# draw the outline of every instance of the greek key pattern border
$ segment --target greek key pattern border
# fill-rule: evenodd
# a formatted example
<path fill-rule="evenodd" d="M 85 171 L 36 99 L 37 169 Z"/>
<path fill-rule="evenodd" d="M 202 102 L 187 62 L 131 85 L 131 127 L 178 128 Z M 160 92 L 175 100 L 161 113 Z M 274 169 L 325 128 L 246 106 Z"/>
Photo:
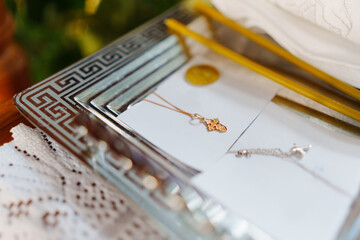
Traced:
<path fill-rule="evenodd" d="M 82 111 L 86 111 L 82 106 L 78 105 L 74 99 L 75 96 L 88 87 L 102 80 L 128 63 L 132 61 L 142 54 L 151 47 L 165 39 L 168 35 L 166 27 L 163 22 L 167 18 L 174 18 L 186 24 L 190 22 L 195 18 L 194 14 L 183 8 L 178 6 L 128 34 L 102 49 L 67 68 L 18 94 L 14 98 L 14 102 L 20 112 L 36 126 L 48 134 L 58 142 L 64 145 L 77 155 L 86 148 L 72 126 L 73 119 Z"/>

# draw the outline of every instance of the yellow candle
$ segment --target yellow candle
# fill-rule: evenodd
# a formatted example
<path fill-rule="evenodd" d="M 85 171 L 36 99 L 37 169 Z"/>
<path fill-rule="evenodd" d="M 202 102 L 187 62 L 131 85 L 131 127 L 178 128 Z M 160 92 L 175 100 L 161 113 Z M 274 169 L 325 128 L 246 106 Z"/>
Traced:
<path fill-rule="evenodd" d="M 179 34 L 187 36 L 201 43 L 216 52 L 268 78 L 294 91 L 319 103 L 332 109 L 349 117 L 358 121 L 360 121 L 360 112 L 330 98 L 319 93 L 300 84 L 295 82 L 290 79 L 259 64 L 225 47 L 220 44 L 197 33 L 191 30 L 181 23 L 173 19 L 168 19 L 164 22 L 170 30 Z"/>
<path fill-rule="evenodd" d="M 245 36 L 256 43 L 277 55 L 281 57 L 307 72 L 311 74 L 325 82 L 334 87 L 360 101 L 360 91 L 348 84 L 328 74 L 313 66 L 293 55 L 284 49 L 263 37 L 242 26 L 234 21 L 226 17 L 222 14 L 213 8 L 204 3 L 200 2 L 195 2 L 195 9 L 206 16 L 211 18 L 223 24 L 237 32 Z"/>

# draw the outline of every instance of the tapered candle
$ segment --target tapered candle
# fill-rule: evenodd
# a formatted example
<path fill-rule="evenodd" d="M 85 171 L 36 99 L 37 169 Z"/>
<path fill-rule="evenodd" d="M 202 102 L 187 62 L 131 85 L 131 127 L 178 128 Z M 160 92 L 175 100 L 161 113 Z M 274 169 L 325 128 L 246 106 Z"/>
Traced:
<path fill-rule="evenodd" d="M 188 28 L 183 24 L 174 19 L 168 19 L 164 22 L 170 30 L 179 34 L 184 35 L 193 39 L 206 46 L 212 50 L 258 73 L 294 91 L 319 103 L 330 108 L 351 118 L 355 120 L 360 121 L 360 112 L 341 103 L 334 100 L 302 85 L 284 76 L 249 59 L 227 48 L 220 44 L 197 33 L 193 31 Z"/>
<path fill-rule="evenodd" d="M 300 59 L 279 46 L 263 37 L 242 26 L 234 21 L 228 18 L 222 14 L 212 7 L 204 3 L 200 2 L 195 2 L 195 9 L 206 16 L 215 20 L 221 23 L 239 33 L 263 47 L 293 64 L 318 78 L 352 97 L 360 101 L 360 91 L 348 84 L 330 75 L 319 69 Z"/>

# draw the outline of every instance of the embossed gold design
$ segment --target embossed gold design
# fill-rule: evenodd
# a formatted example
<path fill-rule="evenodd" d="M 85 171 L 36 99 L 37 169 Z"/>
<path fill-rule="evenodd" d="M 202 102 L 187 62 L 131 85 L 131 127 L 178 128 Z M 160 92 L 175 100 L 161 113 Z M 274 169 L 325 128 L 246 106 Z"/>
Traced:
<path fill-rule="evenodd" d="M 210 65 L 204 64 L 200 64 L 202 65 L 195 65 L 189 68 L 186 73 L 186 79 L 191 83 L 197 85 L 206 85 L 210 84 L 214 82 L 219 79 L 220 74 L 218 70 L 214 67 Z"/>

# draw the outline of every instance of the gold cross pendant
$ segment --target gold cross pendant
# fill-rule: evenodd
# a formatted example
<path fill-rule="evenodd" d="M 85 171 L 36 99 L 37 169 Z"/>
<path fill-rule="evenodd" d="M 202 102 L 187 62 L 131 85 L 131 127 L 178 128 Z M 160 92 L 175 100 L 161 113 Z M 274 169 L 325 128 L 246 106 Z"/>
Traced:
<path fill-rule="evenodd" d="M 202 116 L 196 113 L 194 114 L 188 115 L 192 117 L 192 118 L 196 118 L 204 122 L 206 125 L 209 131 L 214 131 L 225 132 L 227 131 L 227 127 L 225 125 L 221 124 L 218 118 L 210 119 L 205 118 Z"/>
<path fill-rule="evenodd" d="M 213 131 L 226 132 L 227 130 L 226 126 L 220 123 L 219 119 L 218 118 L 212 119 L 204 119 L 206 118 L 202 119 L 206 124 L 209 131 Z"/>

